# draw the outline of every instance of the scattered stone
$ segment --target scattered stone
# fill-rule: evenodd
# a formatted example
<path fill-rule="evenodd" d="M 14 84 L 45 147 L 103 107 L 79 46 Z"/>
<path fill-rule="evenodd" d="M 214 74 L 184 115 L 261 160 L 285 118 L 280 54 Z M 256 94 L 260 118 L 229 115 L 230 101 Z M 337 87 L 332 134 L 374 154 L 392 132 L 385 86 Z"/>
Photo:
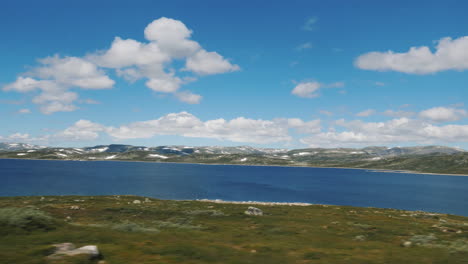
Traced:
<path fill-rule="evenodd" d="M 87 255 L 90 259 L 94 259 L 100 257 L 100 253 L 96 245 L 89 245 L 78 248 L 76 248 L 74 244 L 70 243 L 62 243 L 60 244 L 54 244 L 55 248 L 55 249 L 54 253 L 48 256 L 47 258 L 52 259 L 61 259 L 70 256 L 83 255 Z"/>
<path fill-rule="evenodd" d="M 66 219 L 66 221 L 71 221 L 71 217 L 69 216 L 67 216 Z"/>
<path fill-rule="evenodd" d="M 78 206 L 72 206 L 71 205 L 70 210 L 79 210 L 82 209 Z"/>
<path fill-rule="evenodd" d="M 141 204 L 141 201 L 139 200 L 135 200 L 134 199 L 133 204 Z"/>
<path fill-rule="evenodd" d="M 459 230 L 455 233 L 460 234 L 462 233 L 462 230 Z"/>
<path fill-rule="evenodd" d="M 144 202 L 147 203 L 151 202 L 152 201 L 148 198 L 145 198 Z"/>
<path fill-rule="evenodd" d="M 254 253 L 258 252 L 254 249 L 253 249 L 249 252 Z"/>
<path fill-rule="evenodd" d="M 261 209 L 254 207 L 250 206 L 244 213 L 248 215 L 261 216 L 263 215 L 263 211 Z"/>
<path fill-rule="evenodd" d="M 45 197 L 41 197 L 40 200 L 40 201 L 44 201 L 45 199 Z"/>
<path fill-rule="evenodd" d="M 355 236 L 353 240 L 358 241 L 365 241 L 366 240 L 366 236 L 362 235 L 357 235 L 359 236 Z"/>
<path fill-rule="evenodd" d="M 408 241 L 406 241 L 402 243 L 402 246 L 405 247 L 411 247 L 412 246 L 412 242 Z"/>

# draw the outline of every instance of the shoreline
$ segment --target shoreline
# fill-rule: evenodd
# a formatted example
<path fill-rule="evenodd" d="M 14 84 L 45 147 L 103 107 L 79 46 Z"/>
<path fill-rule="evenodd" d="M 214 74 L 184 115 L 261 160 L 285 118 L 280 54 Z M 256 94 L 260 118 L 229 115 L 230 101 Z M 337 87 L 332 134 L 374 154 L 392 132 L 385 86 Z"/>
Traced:
<path fill-rule="evenodd" d="M 136 162 L 147 163 L 170 164 L 181 164 L 204 165 L 229 166 L 261 167 L 274 167 L 297 168 L 313 168 L 336 169 L 346 169 L 363 170 L 387 173 L 401 173 L 426 175 L 447 176 L 468 176 L 468 174 L 439 173 L 429 172 L 423 172 L 407 170 L 393 170 L 389 169 L 369 168 L 342 167 L 328 167 L 312 166 L 290 165 L 281 165 L 245 164 L 237 164 L 215 163 L 204 163 L 182 162 L 166 162 L 154 161 L 122 160 L 90 160 L 68 159 L 41 159 L 19 158 L 0 158 L 0 160 L 25 160 L 48 161 L 59 161 L 94 162 Z"/>

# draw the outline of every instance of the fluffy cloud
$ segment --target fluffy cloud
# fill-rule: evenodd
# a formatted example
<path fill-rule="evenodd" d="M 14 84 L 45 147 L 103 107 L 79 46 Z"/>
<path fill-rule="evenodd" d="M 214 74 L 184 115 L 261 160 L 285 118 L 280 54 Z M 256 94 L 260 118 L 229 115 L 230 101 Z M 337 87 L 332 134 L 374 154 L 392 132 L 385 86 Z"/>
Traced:
<path fill-rule="evenodd" d="M 131 123 L 116 127 L 103 125 L 86 120 L 80 120 L 64 130 L 52 135 L 44 136 L 50 141 L 80 141 L 95 140 L 101 135 L 107 135 L 116 140 L 138 139 L 149 138 L 162 135 L 174 135 L 186 137 L 207 138 L 237 142 L 262 144 L 282 142 L 289 142 L 293 138 L 289 135 L 290 129 L 302 134 L 319 133 L 321 129 L 320 120 L 303 121 L 297 118 L 282 118 L 270 120 L 253 119 L 242 117 L 238 117 L 230 120 L 218 119 L 203 121 L 197 117 L 187 112 L 182 112 L 178 113 L 171 113 L 156 119 Z"/>
<path fill-rule="evenodd" d="M 412 119 L 405 117 L 392 119 L 384 122 L 365 122 L 361 120 L 348 121 L 341 119 L 334 121 L 327 129 L 323 128 L 320 119 L 306 121 L 299 118 L 278 118 L 270 120 L 253 119 L 244 117 L 239 117 L 228 120 L 222 118 L 203 121 L 197 117 L 187 112 L 168 114 L 155 119 L 130 123 L 117 126 L 108 126 L 87 120 L 80 120 L 62 131 L 40 137 L 32 137 L 28 134 L 16 133 L 6 137 L 0 137 L 3 141 L 17 141 L 42 144 L 54 142 L 95 140 L 102 136 L 108 136 L 118 141 L 133 139 L 140 139 L 151 138 L 163 135 L 172 135 L 186 137 L 215 139 L 225 141 L 261 144 L 281 143 L 290 144 L 297 136 L 300 142 L 311 147 L 349 147 L 377 145 L 424 144 L 440 144 L 468 142 L 468 125 L 457 124 L 437 125 L 422 119 Z"/>
<path fill-rule="evenodd" d="M 458 70 L 460 71 L 468 69 L 468 35 L 455 39 L 447 37 L 439 40 L 434 53 L 427 46 L 417 47 L 411 47 L 408 52 L 400 53 L 391 51 L 383 52 L 372 52 L 364 54 L 358 57 L 355 62 L 356 67 L 367 70 L 388 71 L 395 71 L 413 74 L 427 74 L 449 70 Z"/>
<path fill-rule="evenodd" d="M 188 91 L 181 91 L 183 92 L 178 92 L 175 94 L 178 99 L 183 102 L 191 104 L 199 104 L 202 98 L 202 96 L 200 95 L 194 94 Z"/>
<path fill-rule="evenodd" d="M 233 65 L 227 60 L 222 57 L 222 56 L 215 52 L 208 52 L 204 50 L 200 50 L 192 56 L 187 59 L 186 65 L 186 69 L 190 71 L 194 72 L 200 75 L 205 75 L 216 74 L 235 71 L 239 70 L 241 68 L 237 65 Z"/>
<path fill-rule="evenodd" d="M 186 27 L 186 25 L 180 21 L 163 17 L 150 23 L 144 30 L 144 34 L 148 42 L 141 42 L 131 39 L 123 39 L 119 37 L 115 38 L 110 48 L 87 56 L 88 59 L 100 66 L 115 69 L 118 75 L 130 81 L 135 81 L 141 79 L 147 79 L 146 86 L 154 91 L 162 93 L 173 93 L 178 98 L 185 102 L 193 103 L 195 99 L 187 100 L 188 96 L 177 96 L 178 91 L 181 86 L 188 82 L 177 75 L 177 71 L 170 67 L 172 62 L 176 60 L 185 60 L 185 67 L 179 71 L 190 72 L 199 75 L 210 75 L 236 71 L 241 68 L 237 65 L 231 64 L 228 60 L 216 52 L 209 52 L 202 48 L 200 44 L 191 39 L 192 31 Z"/>
<path fill-rule="evenodd" d="M 55 56 L 43 59 L 39 61 L 41 65 L 24 74 L 29 77 L 19 76 L 15 82 L 2 87 L 6 91 L 15 91 L 23 93 L 38 91 L 41 93 L 33 98 L 33 102 L 40 105 L 40 109 L 43 113 L 48 114 L 61 111 L 72 111 L 78 108 L 73 104 L 78 98 L 78 93 L 68 91 L 73 88 L 78 89 L 109 89 L 114 85 L 114 81 L 109 78 L 105 73 L 94 64 L 81 58 L 73 57 L 62 57 Z"/>
<path fill-rule="evenodd" d="M 334 147 L 379 145 L 388 144 L 392 145 L 404 143 L 421 144 L 431 144 L 455 142 L 464 142 L 468 141 L 468 125 L 452 125 L 438 126 L 419 120 L 404 118 L 400 118 L 382 122 L 370 122 L 368 123 L 358 120 L 351 121 L 339 120 L 335 124 L 345 129 L 339 132 L 335 131 L 319 133 L 315 135 L 301 139 L 301 142 L 310 146 Z"/>
<path fill-rule="evenodd" d="M 319 89 L 324 88 L 341 88 L 345 86 L 344 82 L 337 82 L 326 84 L 327 83 L 322 83 L 315 81 L 310 81 L 308 82 L 301 82 L 297 84 L 291 92 L 293 94 L 300 97 L 307 98 L 314 98 L 319 96 L 320 94 L 318 93 Z"/>
<path fill-rule="evenodd" d="M 297 96 L 305 98 L 314 98 L 319 96 L 318 91 L 322 85 L 318 82 L 313 81 L 315 82 L 302 82 L 296 85 L 294 89 L 293 89 L 291 93 Z"/>
<path fill-rule="evenodd" d="M 105 131 L 107 129 L 102 125 L 86 120 L 79 120 L 74 124 L 66 129 L 54 135 L 54 138 L 61 140 L 74 141 L 80 141 L 93 140 L 99 138 L 99 132 Z"/>
<path fill-rule="evenodd" d="M 356 116 L 363 117 L 367 117 L 375 114 L 377 112 L 373 109 L 367 109 L 367 110 L 357 113 Z"/>
<path fill-rule="evenodd" d="M 468 116 L 468 114 L 465 110 L 461 109 L 452 108 L 440 107 L 435 107 L 423 111 L 419 113 L 420 117 L 429 120 L 436 122 L 443 122 L 456 121 Z"/>
<path fill-rule="evenodd" d="M 396 110 L 398 111 L 395 111 L 390 109 L 383 112 L 383 114 L 387 116 L 394 117 L 410 117 L 415 115 L 415 113 L 410 111 Z"/>
<path fill-rule="evenodd" d="M 145 28 L 144 34 L 148 42 L 142 42 L 135 40 L 115 37 L 108 49 L 91 53 L 82 58 L 53 56 L 39 60 L 40 65 L 27 72 L 20 75 L 15 82 L 5 85 L 2 90 L 25 93 L 39 91 L 39 95 L 33 98 L 33 102 L 39 105 L 42 112 L 46 114 L 62 111 L 73 111 L 79 108 L 75 104 L 78 99 L 77 89 L 111 89 L 116 81 L 109 78 L 104 69 L 114 69 L 117 75 L 131 82 L 141 79 L 145 79 L 146 86 L 154 91 L 162 93 L 171 93 L 183 102 L 192 103 L 198 103 L 202 97 L 188 92 L 178 92 L 179 88 L 186 83 L 196 80 L 194 76 L 181 77 L 177 75 L 178 71 L 182 71 L 197 75 L 210 75 L 236 71 L 241 68 L 237 65 L 233 64 L 216 52 L 205 51 L 196 41 L 190 39 L 192 32 L 180 21 L 163 17 L 152 22 Z M 177 70 L 172 67 L 175 60 L 185 61 L 185 67 Z"/>
<path fill-rule="evenodd" d="M 240 117 L 230 120 L 220 119 L 210 120 L 203 122 L 192 114 L 185 112 L 169 114 L 158 119 L 133 123 L 114 128 L 115 127 L 108 128 L 109 135 L 117 139 L 148 138 L 159 135 L 176 135 L 188 137 L 211 138 L 236 142 L 265 143 L 282 142 L 292 140 L 288 133 L 288 126 L 283 126 L 284 122 L 280 121 L 261 120 L 257 120 Z"/>

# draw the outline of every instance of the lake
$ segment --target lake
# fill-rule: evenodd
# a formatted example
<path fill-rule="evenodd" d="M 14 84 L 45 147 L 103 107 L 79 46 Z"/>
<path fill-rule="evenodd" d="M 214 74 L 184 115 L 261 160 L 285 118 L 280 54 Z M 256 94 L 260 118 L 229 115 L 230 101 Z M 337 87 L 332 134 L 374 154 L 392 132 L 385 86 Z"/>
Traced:
<path fill-rule="evenodd" d="M 257 166 L 214 165 L 104 161 L 60 161 L 0 159 L 0 196 L 59 195 L 119 195 L 130 194 L 165 199 L 218 199 L 234 201 L 306 202 L 310 203 L 405 209 L 447 213 L 468 216 L 468 177 L 440 175 L 380 172 L 377 171 L 352 169 Z"/>

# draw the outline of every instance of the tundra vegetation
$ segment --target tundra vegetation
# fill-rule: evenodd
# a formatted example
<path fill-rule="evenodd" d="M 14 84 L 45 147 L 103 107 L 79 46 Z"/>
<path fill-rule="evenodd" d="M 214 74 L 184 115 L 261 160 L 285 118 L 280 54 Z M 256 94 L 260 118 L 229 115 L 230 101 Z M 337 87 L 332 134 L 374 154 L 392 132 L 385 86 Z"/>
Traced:
<path fill-rule="evenodd" d="M 468 218 L 460 216 L 403 210 L 323 205 L 286 205 L 225 203 L 205 201 L 178 201 L 162 200 L 133 196 L 49 196 L 45 197 L 0 197 L 0 263 L 21 263 L 25 264 L 54 263 L 105 263 L 109 264 L 148 263 L 371 263 L 468 263 Z M 99 260 L 76 256 L 57 260 L 48 258 L 54 252 L 53 244 L 72 243 L 78 247 L 96 244 L 101 254 Z M 262 211 L 262 215 L 251 215 L 244 213 L 250 205 Z"/>

